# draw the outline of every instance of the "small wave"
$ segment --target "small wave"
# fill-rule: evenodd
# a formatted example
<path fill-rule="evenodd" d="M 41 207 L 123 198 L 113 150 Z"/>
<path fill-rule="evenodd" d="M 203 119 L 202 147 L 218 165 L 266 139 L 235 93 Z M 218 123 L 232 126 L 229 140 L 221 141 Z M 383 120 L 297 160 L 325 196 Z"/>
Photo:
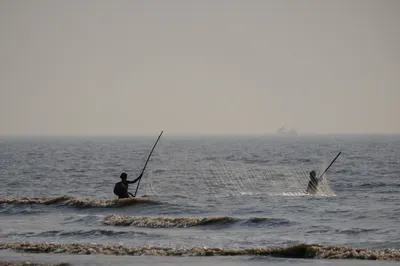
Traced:
<path fill-rule="evenodd" d="M 320 228 L 316 227 L 315 229 L 311 228 L 311 230 L 308 230 L 307 233 L 327 233 L 329 232 L 339 234 L 354 235 L 367 234 L 367 233 L 380 231 L 380 230 L 381 229 L 374 228 L 368 229 L 356 228 L 344 229 L 340 229 L 334 230 L 333 228 L 323 227 Z M 381 231 L 387 233 L 391 231 L 389 230 L 384 230 L 386 231 Z"/>
<path fill-rule="evenodd" d="M 323 233 L 327 233 L 331 231 L 330 229 L 316 229 L 314 230 L 310 230 L 306 232 L 309 234 L 313 234 L 318 233 L 316 234 Z"/>
<path fill-rule="evenodd" d="M 60 263 L 54 264 L 38 263 L 26 261 L 22 262 L 10 261 L 0 261 L 0 266 L 68 266 L 71 264 L 67 263 Z"/>
<path fill-rule="evenodd" d="M 360 214 L 362 215 L 358 215 L 356 216 L 351 218 L 351 220 L 362 220 L 369 217 L 369 216 L 365 214 Z"/>
<path fill-rule="evenodd" d="M 389 183 L 390 184 L 383 182 L 372 182 L 368 183 L 364 183 L 359 186 L 359 187 L 364 188 L 370 188 L 372 189 L 382 187 L 391 187 L 395 184 L 391 184 Z"/>
<path fill-rule="evenodd" d="M 4 215 L 16 215 L 20 214 L 27 215 L 39 215 L 45 213 L 41 210 L 37 210 L 33 209 L 29 206 L 30 207 L 18 208 L 13 208 L 12 206 L 8 206 L 5 204 L 0 204 L 0 213 Z"/>
<path fill-rule="evenodd" d="M 197 159 L 196 162 L 201 161 L 214 161 L 218 159 L 217 157 L 213 156 L 208 156 L 210 157 L 200 158 L 202 159 Z"/>
<path fill-rule="evenodd" d="M 253 226 L 260 223 L 264 224 L 275 225 L 285 225 L 290 223 L 290 221 L 284 219 L 266 218 L 262 218 L 256 217 L 248 219 L 242 219 L 230 217 L 170 217 L 130 216 L 126 216 L 115 214 L 107 216 L 102 223 L 106 225 L 117 226 L 130 226 L 150 228 L 185 228 L 199 226 L 229 226 L 235 224 L 243 224 L 249 226 Z"/>
<path fill-rule="evenodd" d="M 335 230 L 331 227 L 325 226 L 310 226 L 308 231 L 307 232 L 308 234 L 321 233 L 327 233 L 333 231 L 331 230 Z"/>
<path fill-rule="evenodd" d="M 321 259 L 350 259 L 373 260 L 389 260 L 400 261 L 400 249 L 390 249 L 378 250 L 355 248 L 351 248 L 343 246 L 325 246 L 313 244 L 301 244 L 287 247 L 267 248 L 231 249 L 221 248 L 193 247 L 176 248 L 172 247 L 149 246 L 136 247 L 118 244 L 88 244 L 74 243 L 70 244 L 52 243 L 19 242 L 15 243 L 0 243 L 0 249 L 8 249 L 25 252 L 42 253 L 91 254 L 122 255 L 140 256 L 138 255 L 163 256 L 266 256 L 290 258 Z"/>
<path fill-rule="evenodd" d="M 244 158 L 246 159 L 242 159 L 242 162 L 246 164 L 261 164 L 263 165 L 269 163 L 270 160 L 264 159 L 260 159 L 254 158 L 256 159 L 252 159 Z"/>
<path fill-rule="evenodd" d="M 244 225 L 250 225 L 252 226 L 260 224 L 265 225 L 267 225 L 265 224 L 273 226 L 288 225 L 292 224 L 294 223 L 286 219 L 274 218 L 267 218 L 253 217 L 244 221 L 243 222 Z"/>
<path fill-rule="evenodd" d="M 162 169 L 155 169 L 157 170 L 153 170 L 153 174 L 156 174 L 168 172 L 166 170 Z"/>
<path fill-rule="evenodd" d="M 225 160 L 235 162 L 241 162 L 245 164 L 265 164 L 270 162 L 270 160 L 266 159 L 261 159 L 259 155 L 253 154 L 250 158 L 245 156 L 229 155 L 224 158 Z"/>
<path fill-rule="evenodd" d="M 272 193 L 269 195 L 274 196 L 280 196 L 293 197 L 300 196 L 317 197 L 332 197 L 336 196 L 336 194 L 328 192 L 326 192 L 318 191 L 318 192 L 314 194 L 310 194 L 303 192 L 288 192 L 276 193 Z"/>
<path fill-rule="evenodd" d="M 329 209 L 331 210 L 326 210 L 325 213 L 328 214 L 344 214 L 349 213 L 353 214 L 354 211 L 350 209 L 349 210 L 333 209 Z"/>
<path fill-rule="evenodd" d="M 74 223 L 90 225 L 97 223 L 105 216 L 101 215 L 90 215 L 84 214 L 86 215 L 80 215 L 74 214 L 74 215 L 66 217 L 63 222 L 60 223 L 63 224 L 76 224 Z"/>
<path fill-rule="evenodd" d="M 364 233 L 375 232 L 380 230 L 376 228 L 368 229 L 356 228 L 352 228 L 350 229 L 346 229 L 336 230 L 337 233 L 345 234 L 350 235 L 356 235 Z"/>
<path fill-rule="evenodd" d="M 313 161 L 311 159 L 307 158 L 301 158 L 297 159 L 297 162 L 302 163 L 310 163 Z"/>
<path fill-rule="evenodd" d="M 88 208 L 93 207 L 117 207 L 133 205 L 142 204 L 161 204 L 161 202 L 156 201 L 148 199 L 140 198 L 128 198 L 124 199 L 104 200 L 96 199 L 78 198 L 71 196 L 60 196 L 58 197 L 34 197 L 30 198 L 26 197 L 4 198 L 0 198 L 0 204 L 6 203 L 7 204 L 35 204 L 52 205 L 65 206 L 84 207 Z"/>
<path fill-rule="evenodd" d="M 77 237 L 75 236 L 84 237 L 99 237 L 106 236 L 110 237 L 127 236 L 147 236 L 148 234 L 143 232 L 123 231 L 106 230 L 100 229 L 95 229 L 91 230 L 77 230 L 71 231 L 57 230 L 53 230 L 41 232 L 21 232 L 23 233 L 14 232 L 4 235 L 6 237 L 16 236 L 21 237 Z"/>

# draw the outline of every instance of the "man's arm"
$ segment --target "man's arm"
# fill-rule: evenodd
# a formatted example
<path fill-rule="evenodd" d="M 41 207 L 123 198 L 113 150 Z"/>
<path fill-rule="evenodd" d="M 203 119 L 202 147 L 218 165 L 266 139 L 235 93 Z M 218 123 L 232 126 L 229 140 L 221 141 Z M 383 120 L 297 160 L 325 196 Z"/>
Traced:
<path fill-rule="evenodd" d="M 132 184 L 137 182 L 143 175 L 143 174 L 142 172 L 139 176 L 139 178 L 138 176 L 135 180 L 131 181 L 128 181 L 129 184 Z"/>

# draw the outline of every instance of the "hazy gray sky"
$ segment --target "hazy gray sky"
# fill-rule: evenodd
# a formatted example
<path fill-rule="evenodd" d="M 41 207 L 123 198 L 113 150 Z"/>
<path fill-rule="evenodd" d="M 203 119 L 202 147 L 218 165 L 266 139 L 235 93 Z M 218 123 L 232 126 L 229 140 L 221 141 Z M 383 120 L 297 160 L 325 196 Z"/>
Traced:
<path fill-rule="evenodd" d="M 272 133 L 285 124 L 301 132 L 330 133 L 400 133 L 400 54 L 400 1 L 396 0 L 303 0 L 295 1 L 241 0 L 168 0 L 94 1 L 76 0 L 60 1 L 48 0 L 0 0 L 0 134 L 80 135 L 143 134 L 158 134 L 161 129 L 169 134 L 212 133 Z"/>

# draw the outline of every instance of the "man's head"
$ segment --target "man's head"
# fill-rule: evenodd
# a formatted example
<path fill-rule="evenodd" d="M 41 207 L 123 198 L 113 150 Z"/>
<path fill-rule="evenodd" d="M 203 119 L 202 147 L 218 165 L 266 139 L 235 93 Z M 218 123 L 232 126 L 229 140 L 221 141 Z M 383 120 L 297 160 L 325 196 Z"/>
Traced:
<path fill-rule="evenodd" d="M 124 182 L 127 178 L 127 175 L 124 171 L 120 176 L 120 177 Z"/>
<path fill-rule="evenodd" d="M 315 178 L 316 177 L 316 173 L 313 169 L 310 173 L 310 177 Z"/>

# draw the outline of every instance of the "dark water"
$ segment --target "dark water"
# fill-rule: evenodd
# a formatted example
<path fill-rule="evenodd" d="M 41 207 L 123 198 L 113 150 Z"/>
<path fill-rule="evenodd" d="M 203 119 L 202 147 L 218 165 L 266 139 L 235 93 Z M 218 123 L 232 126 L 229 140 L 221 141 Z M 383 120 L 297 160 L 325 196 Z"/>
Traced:
<path fill-rule="evenodd" d="M 113 186 L 122 171 L 126 171 L 131 181 L 139 174 L 157 136 L 153 138 L 0 138 L 0 242 L 5 243 L 45 243 L 122 244 L 136 247 L 153 246 L 180 249 L 202 247 L 242 250 L 255 248 L 286 247 L 299 244 L 342 245 L 358 248 L 385 249 L 400 249 L 400 165 L 400 136 L 225 137 L 212 137 L 186 138 L 170 137 L 164 133 L 147 167 L 138 192 L 138 197 L 145 200 L 130 201 L 123 204 L 114 201 Z M 94 259 L 85 259 L 89 265 L 130 264 L 134 262 L 141 264 L 190 264 L 303 265 L 303 260 L 254 256 L 195 258 L 168 257 L 158 254 L 157 258 L 147 256 L 138 258 L 134 256 L 98 256 Z M 322 172 L 339 151 L 343 152 L 327 173 L 317 195 L 304 194 L 308 181 L 308 172 L 313 169 Z M 79 265 L 78 255 L 54 255 L 40 254 L 31 259 L 41 260 L 60 259 Z M 350 265 L 349 261 L 314 260 L 309 264 Z M 4 258 L 12 259 L 14 253 L 2 251 Z M 351 265 L 373 265 L 358 260 Z M 137 184 L 132 184 L 130 190 L 133 194 Z M 54 201 L 48 201 L 64 195 L 68 196 Z"/>

